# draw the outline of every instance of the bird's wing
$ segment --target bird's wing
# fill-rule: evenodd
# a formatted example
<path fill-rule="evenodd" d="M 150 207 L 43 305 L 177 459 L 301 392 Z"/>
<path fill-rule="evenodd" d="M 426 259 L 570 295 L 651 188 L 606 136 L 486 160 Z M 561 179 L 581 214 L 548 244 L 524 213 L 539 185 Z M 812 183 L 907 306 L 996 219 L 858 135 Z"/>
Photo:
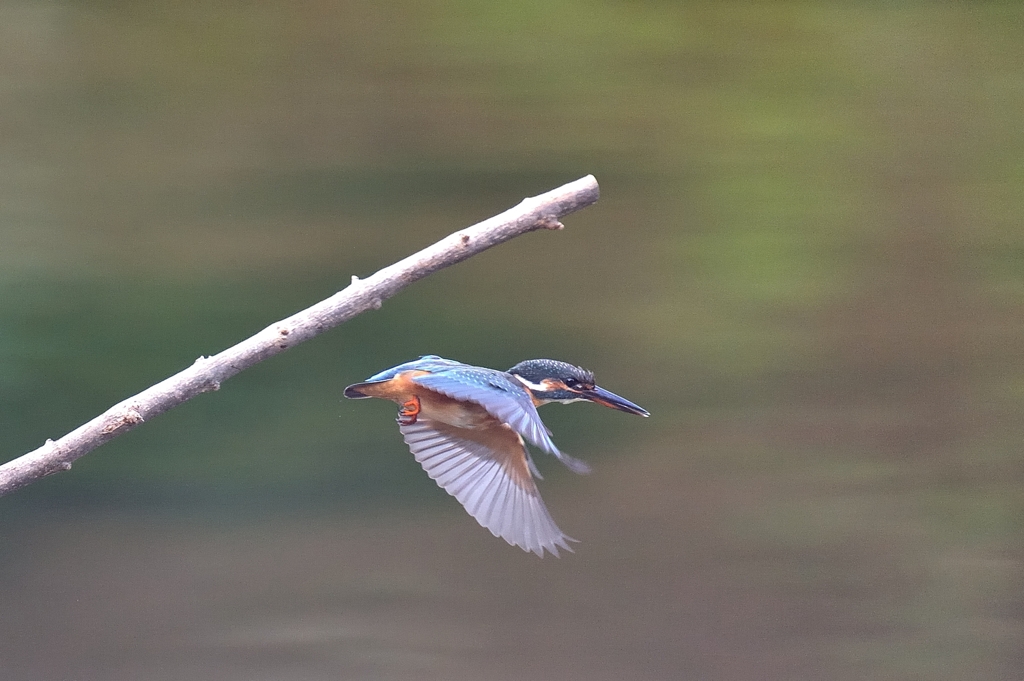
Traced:
<path fill-rule="evenodd" d="M 551 439 L 550 433 L 541 420 L 530 396 L 523 387 L 512 383 L 498 372 L 490 372 L 486 375 L 466 372 L 451 371 L 434 373 L 413 377 L 413 381 L 427 388 L 457 400 L 467 400 L 478 404 L 500 421 L 507 424 L 528 441 L 544 450 L 557 456 L 561 454 Z"/>
<path fill-rule="evenodd" d="M 512 544 L 543 557 L 545 550 L 557 556 L 559 547 L 571 551 L 568 541 L 574 541 L 559 529 L 546 509 L 528 469 L 525 448 L 521 437 L 508 427 L 498 424 L 488 428 L 469 430 L 420 417 L 414 424 L 399 426 L 404 438 L 414 456 L 430 477 L 464 506 L 468 513 L 493 534 Z"/>

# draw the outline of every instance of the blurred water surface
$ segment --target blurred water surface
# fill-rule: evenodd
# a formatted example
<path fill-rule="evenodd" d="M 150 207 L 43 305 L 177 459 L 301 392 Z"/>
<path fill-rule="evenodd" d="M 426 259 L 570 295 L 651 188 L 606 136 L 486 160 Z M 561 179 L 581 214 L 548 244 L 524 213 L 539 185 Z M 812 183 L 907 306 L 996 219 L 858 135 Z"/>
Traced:
<path fill-rule="evenodd" d="M 457 229 L 588 172 L 600 180 L 602 201 L 567 220 L 565 232 L 529 235 L 417 284 L 376 311 L 261 365 L 84 458 L 73 469 L 0 500 L 0 676 L 5 679 L 1007 679 L 1024 677 L 1024 465 L 1021 458 L 1024 330 L 1024 10 L 1012 3 L 585 3 L 559 0 L 545 3 L 206 3 L 32 2 L 0 4 L 0 442 L 6 459 L 59 436 L 129 395 Z M 581 404 L 542 411 L 561 447 L 594 463 L 594 475 L 576 477 L 542 459 L 544 497 L 561 527 L 582 541 L 575 556 L 540 561 L 488 535 L 424 475 L 402 445 L 388 404 L 342 401 L 342 386 L 426 352 L 502 369 L 526 357 L 557 357 L 593 368 L 602 384 L 651 410 L 647 421 Z"/>

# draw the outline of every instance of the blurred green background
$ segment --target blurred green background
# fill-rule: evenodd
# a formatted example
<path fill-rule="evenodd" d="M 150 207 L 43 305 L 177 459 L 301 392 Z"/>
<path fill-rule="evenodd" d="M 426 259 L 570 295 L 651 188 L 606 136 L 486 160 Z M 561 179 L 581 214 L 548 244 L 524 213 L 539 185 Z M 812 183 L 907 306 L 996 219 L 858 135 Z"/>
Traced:
<path fill-rule="evenodd" d="M 601 182 L 601 202 L 566 219 L 566 231 L 528 235 L 418 283 L 375 311 L 261 365 L 80 460 L 73 469 L 0 499 L 0 676 L 6 680 L 318 679 L 1018 679 L 1024 677 L 1024 472 L 1020 449 L 1024 400 L 1024 10 L 1015 2 L 464 2 L 127 3 L 4 2 L 0 8 L 0 447 L 6 460 L 57 437 L 132 394 L 459 228 L 590 172 Z M 554 357 L 593 368 L 601 384 L 652 411 L 646 420 L 581 404 L 542 411 L 560 446 L 595 465 L 593 476 L 574 476 L 544 457 L 541 490 L 559 526 L 582 541 L 575 555 L 541 561 L 490 536 L 428 479 L 402 445 L 391 404 L 342 400 L 343 386 L 427 352 L 500 369 L 530 357 Z"/>

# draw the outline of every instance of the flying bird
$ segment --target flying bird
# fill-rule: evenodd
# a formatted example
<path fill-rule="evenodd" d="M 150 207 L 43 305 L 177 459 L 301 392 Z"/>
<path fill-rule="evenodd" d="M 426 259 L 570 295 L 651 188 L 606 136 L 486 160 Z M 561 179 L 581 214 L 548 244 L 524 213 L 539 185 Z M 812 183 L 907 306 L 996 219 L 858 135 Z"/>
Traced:
<path fill-rule="evenodd" d="M 467 512 L 494 535 L 543 557 L 545 550 L 558 557 L 558 548 L 572 551 L 568 541 L 576 541 L 562 532 L 551 518 L 533 479 L 541 477 L 523 440 L 551 454 L 576 473 L 589 473 L 589 465 L 558 450 L 538 414 L 537 407 L 552 402 L 589 401 L 632 414 L 650 416 L 643 408 L 596 385 L 593 373 L 576 366 L 551 359 L 526 360 L 505 371 L 469 365 L 430 354 L 384 371 L 345 389 L 344 396 L 355 399 L 374 397 L 390 400 L 400 405 L 397 420 L 406 444 L 430 477 L 464 506 Z"/>

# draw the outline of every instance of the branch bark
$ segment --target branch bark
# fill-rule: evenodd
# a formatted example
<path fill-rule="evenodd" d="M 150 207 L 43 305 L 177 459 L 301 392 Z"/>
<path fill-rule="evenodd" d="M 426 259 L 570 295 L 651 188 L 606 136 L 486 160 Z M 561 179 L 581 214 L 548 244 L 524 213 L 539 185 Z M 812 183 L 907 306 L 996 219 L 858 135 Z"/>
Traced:
<path fill-rule="evenodd" d="M 72 468 L 72 462 L 110 440 L 202 393 L 219 389 L 224 381 L 246 369 L 344 322 L 369 309 L 379 309 L 384 301 L 415 281 L 522 234 L 540 229 L 562 229 L 559 218 L 595 203 L 600 195 L 594 176 L 587 176 L 541 195 L 525 199 L 512 209 L 475 225 L 458 231 L 427 248 L 379 271 L 367 279 L 360 280 L 353 275 L 351 285 L 331 297 L 274 324 L 245 340 L 211 357 L 200 357 L 188 368 L 115 405 L 102 414 L 57 440 L 47 440 L 42 447 L 0 466 L 0 497 L 47 475 Z"/>

